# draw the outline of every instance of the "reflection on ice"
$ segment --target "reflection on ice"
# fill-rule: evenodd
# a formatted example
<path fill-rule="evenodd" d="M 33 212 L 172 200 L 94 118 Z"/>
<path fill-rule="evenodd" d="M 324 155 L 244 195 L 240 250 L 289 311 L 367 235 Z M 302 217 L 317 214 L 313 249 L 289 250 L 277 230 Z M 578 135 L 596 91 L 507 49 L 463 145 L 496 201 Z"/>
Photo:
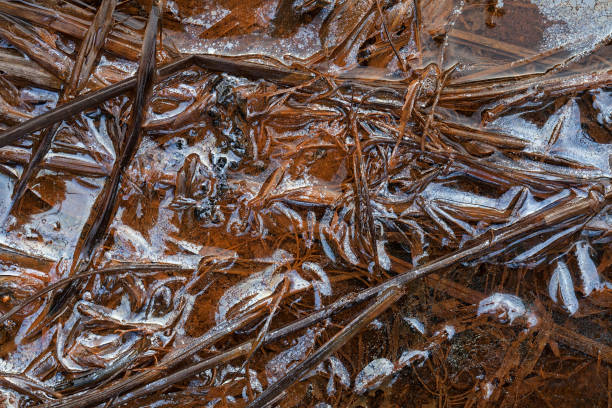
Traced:
<path fill-rule="evenodd" d="M 609 1 L 531 0 L 532 5 L 506 1 L 471 3 L 451 1 L 408 2 L 340 1 L 187 2 L 167 1 L 160 58 L 169 61 L 172 47 L 183 53 L 250 56 L 219 61 L 223 68 L 242 66 L 244 73 L 221 73 L 194 66 L 158 80 L 146 109 L 141 143 L 134 161 L 123 171 L 111 227 L 97 235 L 91 268 L 126 267 L 126 271 L 81 278 L 64 314 L 51 322 L 43 321 L 51 296 L 41 296 L 4 328 L 0 371 L 29 374 L 49 385 L 67 388 L 135 376 L 182 354 L 189 356 L 171 370 L 195 365 L 251 336 L 261 335 L 247 365 L 233 357 L 176 386 L 182 392 L 205 396 L 208 405 L 241 405 L 278 380 L 332 335 L 346 316 L 336 315 L 266 345 L 262 335 L 324 309 L 337 297 L 371 287 L 390 277 L 480 242 L 491 243 L 509 227 L 520 225 L 522 236 L 453 266 L 455 283 L 442 298 L 429 281 L 418 281 L 392 318 L 382 313 L 366 328 L 376 335 L 359 337 L 358 350 L 342 350 L 308 373 L 315 404 L 324 397 L 344 403 L 345 393 L 354 393 L 358 404 L 399 378 L 399 370 L 430 358 L 437 373 L 460 379 L 452 364 L 474 377 L 462 355 L 453 361 L 438 358 L 445 347 L 479 351 L 486 336 L 474 336 L 472 299 L 481 299 L 476 291 L 499 291 L 478 303 L 478 315 L 491 315 L 497 321 L 537 326 L 540 296 L 519 279 L 550 275 L 548 295 L 577 319 L 579 306 L 573 278 L 590 303 L 602 308 L 608 294 L 610 207 L 605 207 L 584 226 L 580 215 L 556 226 L 528 218 L 547 230 L 520 224 L 528 217 L 576 197 L 601 196 L 612 173 L 610 135 L 612 101 L 606 72 L 597 74 L 597 87 L 571 89 L 563 96 L 542 89 L 537 76 L 512 77 L 533 72 L 515 62 L 532 58 L 539 71 L 561 56 L 578 61 L 609 34 Z M 132 98 L 126 93 L 66 121 L 19 211 L 7 214 L 13 187 L 40 135 L 35 132 L 0 150 L 1 260 L 0 305 L 8 309 L 30 294 L 68 274 L 76 241 L 122 145 Z M 59 92 L 14 85 L 3 75 L 1 126 L 39 114 L 57 103 Z M 139 63 L 111 56 L 117 50 L 107 49 L 88 85 L 91 89 L 121 80 L 135 73 Z M 518 36 L 505 26 L 509 12 L 548 19 L 550 24 Z M 317 75 L 316 81 L 292 83 L 293 76 L 277 75 L 273 56 L 297 70 Z M 465 67 L 459 66 L 444 84 L 441 72 L 456 62 L 487 68 L 482 77 L 463 81 Z M 478 329 L 508 345 L 504 334 L 517 331 L 480 318 Z M 492 403 L 502 383 L 466 384 Z M 134 272 L 127 264 L 171 263 L 177 270 Z M 422 342 L 431 333 L 429 343 L 411 351 L 398 341 L 407 336 Z M 113 42 L 140 40 L 144 22 L 135 19 L 138 35 L 114 35 Z M 230 320 L 257 312 L 257 318 L 228 329 Z M 605 52 L 578 69 L 605 66 Z M 7 406 L 20 403 L 12 391 L 0 390 Z M 476 51 L 474 61 L 462 61 L 461 47 Z M 552 85 L 563 73 L 551 72 L 542 78 Z M 81 22 L 92 14 L 73 3 L 67 10 L 81 10 Z M 25 52 L 0 40 L 1 51 Z M 503 263 L 503 274 L 490 273 L 491 263 Z M 48 43 L 66 49 L 63 34 Z M 575 75 L 571 81 L 576 86 L 590 74 Z M 529 53 L 540 45 L 544 54 L 536 58 Z M 426 65 L 444 55 L 443 66 Z M 479 364 L 493 370 L 494 357 Z M 557 55 L 550 48 L 570 44 Z M 123 18 L 113 30 L 126 30 Z M 522 374 L 521 366 L 507 377 Z M 359 155 L 364 169 L 354 165 Z M 255 69 L 252 60 L 266 65 Z"/>

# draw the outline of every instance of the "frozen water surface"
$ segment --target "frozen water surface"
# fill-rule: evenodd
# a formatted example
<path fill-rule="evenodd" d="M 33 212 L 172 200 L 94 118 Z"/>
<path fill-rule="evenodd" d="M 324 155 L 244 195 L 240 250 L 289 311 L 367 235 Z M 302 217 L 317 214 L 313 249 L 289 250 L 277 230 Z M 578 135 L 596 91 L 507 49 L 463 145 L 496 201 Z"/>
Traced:
<path fill-rule="evenodd" d="M 526 407 L 574 405 L 603 406 L 608 403 L 610 272 L 612 101 L 610 89 L 610 2 L 601 0 L 434 1 L 312 0 L 272 0 L 205 2 L 165 1 L 156 58 L 158 66 L 188 54 L 213 54 L 214 65 L 192 65 L 156 78 L 147 103 L 135 108 L 144 115 L 135 156 L 118 172 L 117 194 L 108 208 L 108 222 L 100 223 L 111 174 L 125 151 L 126 130 L 133 121 L 134 92 L 128 92 L 62 118 L 60 128 L 17 203 L 11 197 L 44 131 L 27 132 L 0 145 L 0 317 L 26 300 L 31 301 L 0 325 L 0 406 L 31 406 L 53 399 L 72 400 L 72 407 L 107 403 L 107 388 L 134 406 L 248 406 L 327 343 L 337 346 L 282 392 L 285 406 L 440 406 L 446 404 L 503 406 L 517 402 Z M 0 38 L 0 132 L 67 102 L 64 91 L 95 9 L 80 2 L 0 2 Z M 119 3 L 109 36 L 80 95 L 101 89 L 137 74 L 150 3 Z M 338 336 L 372 300 L 377 287 L 407 272 L 403 295 L 350 338 Z M 49 293 L 38 293 L 63 278 L 97 270 Z M 36 75 L 55 79 L 47 86 Z"/>

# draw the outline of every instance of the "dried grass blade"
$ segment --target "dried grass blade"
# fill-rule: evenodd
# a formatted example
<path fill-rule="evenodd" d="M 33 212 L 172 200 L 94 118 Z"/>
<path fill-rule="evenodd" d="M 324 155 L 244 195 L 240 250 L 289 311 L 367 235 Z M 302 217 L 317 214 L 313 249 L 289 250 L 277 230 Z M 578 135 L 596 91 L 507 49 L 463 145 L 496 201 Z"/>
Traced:
<path fill-rule="evenodd" d="M 81 46 L 77 57 L 76 64 L 73 69 L 69 83 L 60 100 L 64 101 L 69 99 L 78 92 L 90 75 L 94 64 L 104 42 L 106 35 L 111 28 L 112 18 L 112 14 L 116 5 L 116 0 L 104 0 L 99 8 L 92 25 L 89 28 L 86 36 Z M 57 122 L 42 132 L 39 142 L 34 149 L 31 158 L 21 176 L 13 191 L 12 197 L 11 208 L 19 201 L 25 191 L 30 180 L 36 174 L 36 170 L 50 149 L 54 138 L 59 128 L 60 122 Z"/>
<path fill-rule="evenodd" d="M 118 358 L 107 366 L 92 372 L 58 384 L 55 386 L 55 390 L 65 394 L 74 392 L 104 383 L 108 380 L 118 375 L 128 368 L 134 361 L 136 361 L 142 351 L 138 347 L 131 350 Z"/>
<path fill-rule="evenodd" d="M 124 273 L 132 270 L 132 272 L 142 270 L 150 272 L 159 271 L 191 271 L 191 269 L 184 269 L 178 265 L 164 264 L 137 264 L 119 265 L 91 271 L 77 274 L 60 280 L 40 290 L 17 305 L 0 317 L 0 325 L 25 307 L 48 293 L 61 288 L 75 281 L 78 281 L 95 275 Z"/>
<path fill-rule="evenodd" d="M 68 78 L 71 61 L 66 55 L 52 47 L 41 39 L 34 31 L 29 28 L 27 23 L 4 13 L 0 12 L 0 35 L 6 40 L 33 60 L 45 69 L 60 79 L 64 80 Z"/>
<path fill-rule="evenodd" d="M 428 115 L 421 139 L 421 150 L 424 151 L 425 149 L 425 142 L 428 135 L 428 132 L 435 113 L 435 110 L 438 104 L 440 97 L 441 93 L 443 89 L 447 83 L 449 77 L 458 65 L 455 64 L 443 74 L 438 85 L 439 86 L 436 92 L 435 97 L 432 104 L 430 112 Z"/>
<path fill-rule="evenodd" d="M 0 71 L 4 72 L 7 77 L 19 82 L 31 83 L 46 89 L 56 90 L 60 89 L 62 82 L 56 77 L 35 63 L 33 61 L 4 49 L 0 49 Z"/>
<path fill-rule="evenodd" d="M 81 175 L 91 177 L 107 177 L 111 174 L 111 169 L 95 163 L 72 156 L 53 155 L 40 164 L 41 167 L 55 171 Z M 23 165 L 27 165 L 30 161 L 31 154 L 29 150 L 21 147 L 6 146 L 0 149 L 0 162 L 5 163 L 17 163 Z"/>
<path fill-rule="evenodd" d="M 131 114 L 131 121 L 124 139 L 125 143 L 115 164 L 110 178 L 103 188 L 92 207 L 89 218 L 81 232 L 74 255 L 70 272 L 72 274 L 86 270 L 90 264 L 95 250 L 106 233 L 107 228 L 113 216 L 116 205 L 116 199 L 123 172 L 132 160 L 141 139 L 140 132 L 146 104 L 152 87 L 156 61 L 156 40 L 160 11 L 157 3 L 153 3 L 146 29 L 141 60 L 137 74 L 136 94 L 133 102 Z M 64 304 L 76 287 L 72 285 L 56 296 L 51 305 L 49 315 L 53 316 Z"/>
<path fill-rule="evenodd" d="M 128 401 L 148 395 L 190 378 L 207 369 L 216 367 L 222 364 L 243 356 L 249 353 L 253 346 L 254 342 L 247 342 L 230 350 L 206 359 L 196 364 L 192 365 L 137 389 L 125 395 L 117 400 L 115 405 L 120 406 Z"/>
<path fill-rule="evenodd" d="M 380 4 L 380 0 L 375 1 L 381 20 L 381 24 L 387 40 L 395 55 L 398 60 L 398 63 L 402 71 L 406 72 L 406 68 L 405 63 L 395 46 L 392 40 L 386 25 L 382 8 Z"/>
<path fill-rule="evenodd" d="M 487 254 L 490 250 L 524 234 L 540 228 L 546 228 L 572 218 L 583 216 L 593 216 L 604 204 L 612 199 L 612 191 L 605 196 L 592 193 L 587 198 L 577 198 L 536 212 L 505 228 L 499 230 L 496 236 L 478 240 L 465 248 L 408 271 L 401 268 L 397 268 L 402 273 L 387 281 L 378 285 L 341 298 L 321 310 L 266 335 L 263 344 L 268 343 L 282 338 L 297 331 L 311 326 L 343 310 L 350 308 L 396 288 L 402 288 L 409 283 L 417 279 L 428 276 L 437 271 L 463 261 Z M 214 366 L 248 354 L 256 341 L 250 340 L 230 350 L 179 371 L 154 383 L 145 386 L 127 395 L 119 401 L 123 403 L 150 392 L 157 391 Z M 81 405 L 58 405 L 64 407 L 77 407 Z M 90 403 L 99 402 L 105 398 L 97 398 Z M 478 295 L 472 295 L 471 299 L 476 299 Z"/>
<path fill-rule="evenodd" d="M 88 30 L 79 50 L 74 69 L 72 71 L 70 81 L 65 92 L 65 97 L 70 97 L 79 93 L 91 74 L 94 64 L 99 54 L 102 49 L 107 35 L 111 29 L 113 21 L 113 14 L 118 0 L 103 0 Z"/>
<path fill-rule="evenodd" d="M 386 310 L 402 296 L 403 291 L 396 287 L 392 287 L 381 293 L 375 303 L 367 308 L 313 354 L 305 360 L 293 368 L 285 375 L 275 383 L 270 386 L 251 403 L 246 408 L 262 408 L 272 401 L 279 395 L 297 381 L 305 374 L 327 358 L 341 347 L 375 318 Z"/>
<path fill-rule="evenodd" d="M 444 89 L 440 95 L 440 106 L 452 106 L 452 103 L 461 102 L 472 100 L 482 103 L 490 99 L 508 97 L 523 92 L 533 94 L 546 93 L 550 95 L 561 95 L 568 92 L 576 92 L 595 87 L 609 85 L 612 81 L 612 70 L 602 70 L 589 73 L 584 73 L 548 78 L 527 76 L 524 80 L 510 81 L 501 80 L 490 83 L 460 83 Z"/>
<path fill-rule="evenodd" d="M 495 132 L 487 131 L 483 129 L 474 128 L 440 120 L 433 120 L 432 125 L 442 133 L 462 139 L 473 140 L 489 144 L 490 145 L 502 148 L 520 150 L 521 150 L 528 146 L 528 142 L 506 134 Z"/>
<path fill-rule="evenodd" d="M 29 134 L 49 126 L 59 121 L 64 120 L 87 109 L 97 106 L 107 100 L 120 95 L 134 88 L 137 83 L 137 78 L 134 76 L 101 89 L 81 96 L 50 111 L 31 119 L 0 134 L 0 147 L 6 146 L 25 137 Z M 163 66 L 157 72 L 157 76 L 162 77 L 173 73 L 189 65 L 193 62 L 193 57 L 189 56 L 178 60 Z"/>
<path fill-rule="evenodd" d="M 175 349 L 163 358 L 159 364 L 137 374 L 118 381 L 105 388 L 87 393 L 68 397 L 41 405 L 38 407 L 53 408 L 80 408 L 95 405 L 129 391 L 142 385 L 151 383 L 159 378 L 169 369 L 179 364 L 203 349 L 215 343 L 227 335 L 232 333 L 238 330 L 254 320 L 260 313 L 255 312 L 241 316 L 223 323 L 210 330 L 206 333 L 183 347 Z"/>
<path fill-rule="evenodd" d="M 423 63 L 423 55 L 421 35 L 421 14 L 419 0 L 413 0 L 414 16 L 414 31 L 415 29 L 414 36 L 416 45 L 418 53 L 419 65 L 419 69 Z"/>
<path fill-rule="evenodd" d="M 398 150 L 400 145 L 403 140 L 408 120 L 412 117 L 414 106 L 420 85 L 420 81 L 414 79 L 407 88 L 401 114 L 400 116 L 399 133 L 397 140 L 390 157 L 388 166 L 392 170 L 396 165 Z"/>
<path fill-rule="evenodd" d="M 351 133 L 355 141 L 355 151 L 352 158 L 353 170 L 353 175 L 355 186 L 355 206 L 357 223 L 360 227 L 364 222 L 367 229 L 359 232 L 368 237 L 370 247 L 371 255 L 374 260 L 376 265 L 380 272 L 381 267 L 377 253 L 376 236 L 375 232 L 373 212 L 371 207 L 370 196 L 367 180 L 365 173 L 365 167 L 359 132 L 357 128 L 355 115 L 351 115 L 350 120 Z M 366 213 L 362 215 L 362 204 Z"/>
<path fill-rule="evenodd" d="M 62 395 L 48 388 L 34 380 L 26 376 L 12 373 L 6 373 L 0 372 L 0 384 L 3 384 L 7 388 L 13 389 L 18 392 L 27 395 L 36 400 L 42 401 L 50 399 L 48 396 L 43 397 L 35 393 L 34 391 L 38 391 L 59 399 Z"/>
<path fill-rule="evenodd" d="M 83 20 L 61 12 L 43 7 L 36 4 L 11 2 L 3 0 L 0 3 L 0 12 L 27 20 L 33 23 L 45 26 L 76 38 L 81 39 L 85 38 L 88 28 L 91 22 Z M 111 32 L 105 43 L 105 49 L 125 58 L 132 60 L 137 60 L 142 46 L 141 42 L 128 36 Z"/>
<path fill-rule="evenodd" d="M 36 169 L 46 154 L 50 149 L 53 139 L 60 125 L 60 122 L 54 124 L 49 128 L 45 129 L 42 133 L 38 144 L 33 147 L 34 150 L 13 191 L 11 199 L 10 209 L 12 209 L 22 196 L 30 180 L 35 174 Z"/>

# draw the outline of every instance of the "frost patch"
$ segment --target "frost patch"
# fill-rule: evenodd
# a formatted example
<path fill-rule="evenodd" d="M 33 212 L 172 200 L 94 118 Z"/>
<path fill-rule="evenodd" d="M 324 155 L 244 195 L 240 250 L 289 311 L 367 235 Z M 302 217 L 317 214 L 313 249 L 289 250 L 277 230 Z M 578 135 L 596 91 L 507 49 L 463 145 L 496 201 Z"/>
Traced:
<path fill-rule="evenodd" d="M 417 319 L 415 318 L 410 318 L 404 317 L 404 320 L 409 324 L 416 330 L 422 334 L 424 335 L 425 333 L 425 328 L 424 324 Z"/>
<path fill-rule="evenodd" d="M 510 324 L 517 318 L 526 315 L 526 309 L 522 300 L 518 297 L 513 295 L 500 293 L 496 293 L 484 299 L 479 303 L 478 310 L 478 316 L 485 314 L 495 315 L 503 324 L 509 320 Z"/>
<path fill-rule="evenodd" d="M 552 300 L 557 304 L 557 295 L 560 290 L 564 306 L 572 316 L 579 308 L 578 301 L 576 297 L 572 280 L 569 270 L 564 262 L 559 261 L 551 278 L 549 284 L 549 294 Z"/>
<path fill-rule="evenodd" d="M 372 361 L 362 369 L 355 379 L 354 389 L 357 394 L 361 394 L 378 388 L 388 381 L 390 386 L 393 382 L 392 376 L 408 365 L 419 359 L 427 359 L 429 356 L 429 351 L 425 350 L 409 350 L 404 352 L 395 364 L 385 358 L 376 359 Z"/>

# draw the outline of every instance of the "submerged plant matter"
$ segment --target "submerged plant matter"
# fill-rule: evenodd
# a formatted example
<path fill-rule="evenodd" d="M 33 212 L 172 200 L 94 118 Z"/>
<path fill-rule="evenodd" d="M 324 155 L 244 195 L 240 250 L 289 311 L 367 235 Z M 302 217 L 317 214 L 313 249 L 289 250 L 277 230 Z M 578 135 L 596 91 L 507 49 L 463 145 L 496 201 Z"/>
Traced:
<path fill-rule="evenodd" d="M 8 407 L 163 406 L 309 407 L 440 406 L 604 406 L 612 404 L 611 270 L 612 186 L 612 8 L 608 1 L 502 1 L 263 0 L 197 3 L 182 0 L 31 2 L 0 0 L 0 404 Z"/>

